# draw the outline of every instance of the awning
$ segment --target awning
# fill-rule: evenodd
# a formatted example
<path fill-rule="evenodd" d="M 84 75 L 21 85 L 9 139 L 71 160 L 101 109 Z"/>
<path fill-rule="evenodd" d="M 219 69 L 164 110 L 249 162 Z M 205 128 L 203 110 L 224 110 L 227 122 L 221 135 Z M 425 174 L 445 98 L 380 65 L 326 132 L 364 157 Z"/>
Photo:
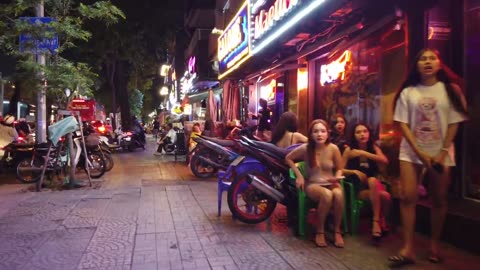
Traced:
<path fill-rule="evenodd" d="M 187 104 L 192 104 L 198 102 L 200 102 L 208 97 L 208 93 L 210 89 L 207 89 L 199 92 L 187 94 L 184 98 L 182 102 L 182 105 Z M 219 87 L 216 88 L 211 90 L 213 90 L 214 97 L 215 95 L 219 95 L 223 92 L 223 88 Z"/>
<path fill-rule="evenodd" d="M 217 87 L 218 85 L 219 87 L 220 82 L 215 80 L 196 80 L 188 90 L 187 94 L 194 94 L 200 92 Z"/>

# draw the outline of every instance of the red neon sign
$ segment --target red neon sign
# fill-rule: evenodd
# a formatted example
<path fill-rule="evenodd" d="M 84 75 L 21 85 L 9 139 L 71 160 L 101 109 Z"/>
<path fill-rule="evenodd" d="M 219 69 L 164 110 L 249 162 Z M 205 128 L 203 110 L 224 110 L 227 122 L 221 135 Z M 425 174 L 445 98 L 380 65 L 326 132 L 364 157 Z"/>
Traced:
<path fill-rule="evenodd" d="M 345 78 L 346 66 L 351 60 L 351 51 L 347 50 L 336 60 L 331 62 L 331 63 L 324 65 L 321 66 L 320 82 L 322 86 L 328 83 L 331 83 L 337 80 L 344 80 Z"/>

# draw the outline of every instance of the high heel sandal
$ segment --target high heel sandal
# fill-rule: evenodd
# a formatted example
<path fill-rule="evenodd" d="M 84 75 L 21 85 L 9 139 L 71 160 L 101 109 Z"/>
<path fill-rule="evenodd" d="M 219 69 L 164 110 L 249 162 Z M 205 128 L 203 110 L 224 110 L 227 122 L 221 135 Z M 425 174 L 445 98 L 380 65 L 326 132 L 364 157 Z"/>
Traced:
<path fill-rule="evenodd" d="M 334 246 L 338 248 L 344 248 L 345 245 L 344 242 L 342 234 L 342 232 L 338 231 L 336 231 L 335 234 Z M 341 239 L 341 241 L 337 241 L 337 237 L 335 236 L 340 235 Z"/>
<path fill-rule="evenodd" d="M 314 241 L 317 247 L 319 247 L 323 248 L 327 247 L 327 241 L 326 243 L 324 232 L 317 232 L 315 236 L 315 241 Z M 317 238 L 318 236 L 322 236 L 323 237 L 323 241 L 318 241 Z"/>
<path fill-rule="evenodd" d="M 381 226 L 379 220 L 377 220 L 373 219 L 372 224 L 372 239 L 374 240 L 378 240 L 382 237 L 382 233 Z M 378 230 L 374 230 L 374 224 L 377 224 L 379 229 Z"/>

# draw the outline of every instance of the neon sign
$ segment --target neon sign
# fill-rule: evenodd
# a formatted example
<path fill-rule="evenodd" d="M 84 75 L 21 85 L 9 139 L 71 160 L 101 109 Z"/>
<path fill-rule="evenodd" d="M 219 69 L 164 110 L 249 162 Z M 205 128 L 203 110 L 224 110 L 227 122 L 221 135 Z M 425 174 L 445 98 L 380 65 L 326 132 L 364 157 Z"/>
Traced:
<path fill-rule="evenodd" d="M 275 98 L 275 91 L 277 84 L 276 80 L 274 78 L 268 85 L 262 86 L 260 88 L 260 98 L 262 98 L 268 101 L 276 99 Z"/>
<path fill-rule="evenodd" d="M 189 73 L 193 73 L 192 74 L 196 72 L 196 58 L 197 57 L 193 56 L 189 58 L 188 65 L 188 69 Z"/>
<path fill-rule="evenodd" d="M 321 66 L 320 82 L 323 87 L 326 84 L 331 83 L 337 80 L 344 80 L 345 78 L 346 68 L 347 64 L 351 61 L 351 51 L 347 50 L 337 59 L 328 64 Z"/>
<path fill-rule="evenodd" d="M 221 79 L 240 65 L 250 57 L 250 40 L 249 36 L 250 26 L 250 22 L 249 1 L 247 0 L 242 6 L 236 15 L 226 28 L 218 40 L 219 79 Z"/>
<path fill-rule="evenodd" d="M 262 34 L 262 37 L 260 39 L 252 38 L 252 45 L 251 54 L 254 55 L 265 49 L 268 45 L 277 40 L 281 35 L 299 22 L 304 18 L 317 10 L 325 1 L 326 0 L 312 0 L 304 5 L 297 4 L 298 0 L 289 0 L 287 6 L 287 0 L 277 0 L 273 6 L 275 6 L 278 1 L 278 5 L 283 8 L 286 7 L 286 13 L 277 12 L 279 14 L 283 14 L 283 16 L 277 20 L 268 20 L 268 27 L 264 27 L 262 26 L 263 32 L 269 32 L 268 35 Z M 259 20 L 264 24 L 265 20 Z M 272 28 L 271 22 L 274 23 Z M 280 22 L 281 19 L 285 22 Z M 288 16 L 290 18 L 285 18 Z M 272 16 L 275 18 L 275 15 Z M 269 10 L 271 10 L 271 6 Z"/>
<path fill-rule="evenodd" d="M 273 5 L 266 9 L 261 10 L 259 14 L 255 16 L 254 23 L 254 38 L 257 39 L 259 38 L 273 26 L 275 22 L 281 19 L 288 12 L 295 6 L 298 4 L 299 0 L 276 0 Z"/>

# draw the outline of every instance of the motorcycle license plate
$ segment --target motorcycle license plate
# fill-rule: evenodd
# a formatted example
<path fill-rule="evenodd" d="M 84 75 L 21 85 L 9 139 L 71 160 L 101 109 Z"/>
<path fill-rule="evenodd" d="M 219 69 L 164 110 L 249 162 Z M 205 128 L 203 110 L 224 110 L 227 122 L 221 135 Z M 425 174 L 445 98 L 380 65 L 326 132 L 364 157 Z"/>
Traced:
<path fill-rule="evenodd" d="M 245 156 L 239 156 L 229 165 L 232 166 L 236 166 L 245 159 Z"/>
<path fill-rule="evenodd" d="M 131 139 L 132 138 L 128 137 L 124 139 L 127 141 L 131 141 Z"/>

